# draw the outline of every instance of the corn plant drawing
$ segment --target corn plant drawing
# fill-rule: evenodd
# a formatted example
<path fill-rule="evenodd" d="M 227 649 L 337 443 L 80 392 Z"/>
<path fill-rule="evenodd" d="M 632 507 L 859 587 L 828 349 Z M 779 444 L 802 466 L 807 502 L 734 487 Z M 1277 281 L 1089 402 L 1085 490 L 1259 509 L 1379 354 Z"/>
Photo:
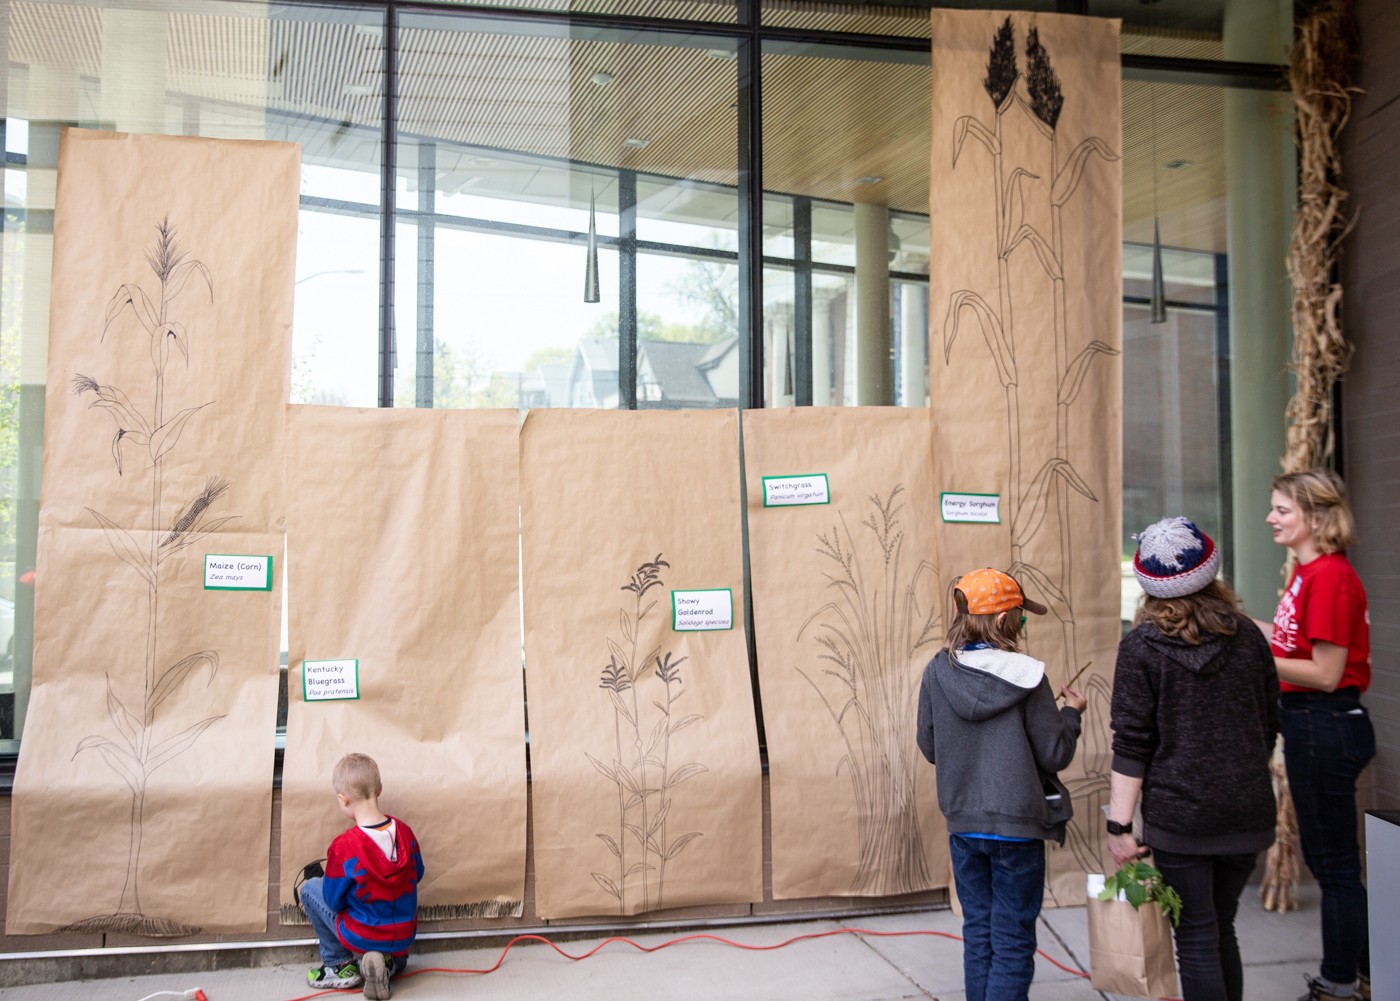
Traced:
<path fill-rule="evenodd" d="M 799 666 L 797 670 L 818 694 L 841 739 L 843 752 L 835 770 L 848 774 L 857 815 L 858 863 L 849 891 L 854 895 L 888 895 L 928 889 L 930 883 L 915 786 L 918 765 L 914 729 L 918 689 L 923 667 L 940 636 L 936 567 L 924 559 L 909 569 L 903 560 L 904 534 L 900 524 L 902 483 L 885 494 L 868 495 L 869 512 L 853 534 L 842 511 L 829 533 L 818 534 L 816 549 L 831 596 L 801 625 L 796 640 L 810 635 L 820 648 L 821 675 L 834 680 L 824 682 Z M 920 593 L 928 596 L 927 609 L 921 607 Z"/>
<path fill-rule="evenodd" d="M 652 615 L 658 599 L 647 595 L 655 588 L 665 588 L 660 571 L 671 566 L 660 555 L 640 565 L 621 589 L 631 594 L 618 613 L 619 638 L 607 637 L 608 663 L 603 667 L 598 687 L 605 691 L 613 709 L 614 738 L 610 764 L 585 752 L 594 769 L 615 787 L 618 823 L 614 832 L 597 833 L 615 861 L 615 872 L 591 872 L 594 881 L 618 902 L 619 913 L 634 913 L 663 907 L 667 867 L 702 833 L 695 830 L 673 835 L 671 790 L 709 769 L 701 763 L 673 761 L 673 736 L 705 717 L 695 713 L 679 715 L 675 704 L 685 695 L 679 666 L 688 660 L 664 649 L 667 627 L 664 614 Z M 639 691 L 645 683 L 655 695 L 648 700 Z"/>
<path fill-rule="evenodd" d="M 1024 75 L 1018 70 L 1013 19 L 1008 15 L 992 37 L 983 86 L 994 110 L 991 128 L 973 113 L 955 119 L 952 165 L 956 170 L 969 137 L 979 142 L 991 157 L 997 275 L 995 307 L 971 288 L 955 291 L 948 302 L 942 337 L 945 362 L 950 364 L 955 343 L 967 315 L 976 319 L 1004 392 L 1007 420 L 1007 507 L 1010 526 L 1010 573 L 1040 592 L 1059 625 L 1058 658 L 1066 679 L 1081 667 L 1075 630 L 1072 571 L 1073 538 L 1070 490 L 1097 504 L 1096 493 L 1076 469 L 1068 448 L 1070 411 L 1097 360 L 1120 352 L 1104 341 L 1082 337 L 1071 343 L 1066 302 L 1071 290 L 1065 268 L 1063 208 L 1076 194 L 1094 158 L 1115 163 L 1120 155 L 1099 136 L 1085 137 L 1066 153 L 1058 125 L 1065 100 L 1057 74 L 1035 26 L 1026 31 Z M 1055 398 L 1053 451 L 1027 459 L 1022 448 L 1022 406 L 1012 299 L 1013 268 L 1027 269 L 1016 274 L 1021 288 L 1037 274 L 1048 281 L 1052 292 Z M 1022 164 L 1009 162 L 1006 141 L 1013 114 L 1048 145 L 1049 183 Z M 1032 563 L 1025 550 L 1046 526 L 1057 536 L 1057 559 L 1052 563 Z M 1028 214 L 1050 219 L 1049 239 L 1027 218 Z M 1027 419 L 1043 426 L 1052 415 L 1031 413 Z M 1082 841 L 1082 831 L 1071 831 L 1071 842 Z M 1034 197 L 1044 197 L 1044 205 L 1031 205 Z M 1080 855 L 1096 858 L 1086 847 Z"/>
<path fill-rule="evenodd" d="M 124 782 L 130 793 L 129 840 L 124 883 L 115 912 L 77 922 L 73 930 L 133 932 L 148 935 L 186 934 L 199 930 L 142 913 L 140 890 L 145 801 L 153 774 L 193 746 L 202 734 L 225 716 L 216 714 L 186 725 L 162 718 L 162 707 L 186 684 L 207 671 L 206 684 L 211 683 L 220 663 L 215 650 L 200 650 L 163 664 L 159 641 L 161 584 L 172 557 L 230 521 L 230 517 L 212 517 L 211 510 L 230 489 L 227 481 L 211 475 L 178 507 L 166 498 L 165 462 L 191 421 L 209 402 L 174 410 L 169 403 L 167 377 L 179 371 L 171 364 L 175 351 L 188 367 L 190 349 L 189 332 L 173 315 L 173 302 L 190 287 L 206 286 L 212 302 L 214 283 L 208 267 L 184 253 L 168 218 L 156 226 L 158 237 L 145 256 L 159 283 L 159 292 L 150 296 L 139 284 L 123 283 L 107 304 L 102 341 L 129 307 L 145 332 L 153 374 L 150 399 L 144 409 L 122 390 L 80 373 L 71 384 L 76 395 L 92 398 L 89 407 L 106 411 L 117 425 L 110 449 L 118 477 L 142 476 L 150 482 L 149 531 L 128 530 L 89 506 L 88 511 L 101 528 L 114 555 L 133 572 L 146 593 L 144 691 L 138 702 L 124 701 L 108 672 L 105 703 L 116 738 L 94 733 L 80 740 L 73 756 L 92 751 Z"/>

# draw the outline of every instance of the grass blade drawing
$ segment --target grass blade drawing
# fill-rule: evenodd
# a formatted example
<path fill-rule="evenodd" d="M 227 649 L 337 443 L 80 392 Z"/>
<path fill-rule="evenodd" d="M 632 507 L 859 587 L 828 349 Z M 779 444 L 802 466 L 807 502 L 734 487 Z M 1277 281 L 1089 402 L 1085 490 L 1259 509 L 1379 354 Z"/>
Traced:
<path fill-rule="evenodd" d="M 968 135 L 976 137 L 993 160 L 989 189 L 995 231 L 997 306 L 970 289 L 955 290 L 947 300 L 942 339 L 945 364 L 951 365 L 961 325 L 971 315 L 980 327 L 1004 393 L 1007 423 L 1006 496 L 1010 572 L 1038 591 L 1058 623 L 1057 652 L 1030 651 L 1070 674 L 1081 661 L 1076 633 L 1073 580 L 1074 544 L 1072 499 L 1076 495 L 1098 504 L 1098 492 L 1077 470 L 1070 446 L 1071 411 L 1084 385 L 1117 349 L 1101 340 L 1084 337 L 1073 343 L 1068 306 L 1069 296 L 1085 294 L 1090 278 L 1066 275 L 1066 225 L 1062 215 L 1097 162 L 1115 163 L 1120 155 L 1101 136 L 1085 136 L 1066 153 L 1059 124 L 1066 98 L 1050 53 L 1034 23 L 1025 33 L 1023 73 L 1017 65 L 1015 15 L 1007 15 L 992 35 L 983 87 L 993 107 L 990 127 L 971 114 L 958 117 L 952 132 L 954 170 L 958 170 Z M 1012 288 L 1037 286 L 1048 282 L 1052 306 L 1054 362 L 1053 409 L 1024 414 L 1027 421 L 1055 428 L 1051 447 L 1034 456 L 1024 455 L 1022 386 L 1017 354 Z M 1043 143 L 1035 164 L 1008 162 L 1007 149 L 1031 149 Z M 1043 530 L 1054 533 L 1053 557 L 1041 546 L 1033 559 L 1028 549 Z M 1106 776 L 1091 776 L 1083 795 L 1091 801 L 1106 788 Z M 1076 829 L 1070 840 L 1083 860 L 1094 852 Z M 1076 803 L 1076 816 L 1092 816 L 1091 803 Z M 1049 222 L 1048 236 L 1026 218 Z M 1031 168 L 1043 169 L 1048 159 L 1049 176 L 1042 179 Z M 1102 679 L 1091 678 L 1088 688 L 1106 687 Z M 1019 142 L 1006 142 L 1014 125 Z"/>
<path fill-rule="evenodd" d="M 117 694 L 125 684 L 108 674 L 105 694 L 108 716 L 119 739 L 93 733 L 78 741 L 73 758 L 92 750 L 120 778 L 130 793 L 128 852 L 122 891 L 113 911 L 75 922 L 68 930 L 133 933 L 144 935 L 184 935 L 199 929 L 143 912 L 141 900 L 142 861 L 146 797 L 153 774 L 188 750 L 225 715 L 212 715 L 193 721 L 168 720 L 162 709 L 178 691 L 202 677 L 207 688 L 219 669 L 219 652 L 201 649 L 162 667 L 159 639 L 161 623 L 160 591 L 169 558 L 232 520 L 209 513 L 231 487 L 226 480 L 209 475 L 191 497 L 170 513 L 166 490 L 166 460 L 178 447 L 182 435 L 210 402 L 183 407 L 167 417 L 167 390 L 180 369 L 172 365 L 172 355 L 187 368 L 192 350 L 185 324 L 173 319 L 174 300 L 183 293 L 203 287 L 213 299 L 214 277 L 204 263 L 187 257 L 168 218 L 157 225 L 157 239 L 144 255 L 158 282 L 158 291 L 151 295 L 138 283 L 123 283 L 107 303 L 101 339 L 126 335 L 123 322 L 130 312 L 147 338 L 139 349 L 148 352 L 153 371 L 148 407 L 144 409 L 125 392 L 82 373 L 72 377 L 73 392 L 110 416 L 117 427 L 110 446 L 117 477 L 146 477 L 150 490 L 149 528 L 125 527 L 91 507 L 87 509 L 102 530 L 114 556 L 134 573 L 145 594 L 145 642 L 140 699 Z"/>
<path fill-rule="evenodd" d="M 685 695 L 680 667 L 688 659 L 663 650 L 667 630 L 665 614 L 654 614 L 659 597 L 648 593 L 665 586 L 660 572 L 671 567 L 660 555 L 640 565 L 621 589 L 633 595 L 618 612 L 618 638 L 607 636 L 608 662 L 603 666 L 598 687 L 606 691 L 613 708 L 613 743 L 610 763 L 585 752 L 595 771 L 614 785 L 617 807 L 617 829 L 596 834 L 615 861 L 614 872 L 591 872 L 594 882 L 617 901 L 619 913 L 635 913 L 663 907 L 667 867 L 703 832 L 691 831 L 673 836 L 671 790 L 709 769 L 699 762 L 676 763 L 672 758 L 674 735 L 705 718 L 698 714 L 678 715 L 677 703 Z M 646 703 L 638 696 L 642 684 L 655 691 L 658 681 L 662 691 Z"/>
<path fill-rule="evenodd" d="M 849 892 L 858 895 L 887 895 L 928 889 L 929 873 L 920 825 L 915 785 L 917 761 L 913 711 L 923 666 L 941 635 L 935 566 L 922 560 L 909 571 L 903 565 L 904 533 L 901 526 L 903 484 L 867 498 L 868 513 L 853 534 L 842 511 L 829 532 L 818 535 L 816 550 L 830 597 L 799 628 L 797 641 L 809 635 L 820 649 L 821 675 L 797 668 L 821 699 L 844 749 L 836 770 L 849 776 L 858 820 L 858 864 Z"/>

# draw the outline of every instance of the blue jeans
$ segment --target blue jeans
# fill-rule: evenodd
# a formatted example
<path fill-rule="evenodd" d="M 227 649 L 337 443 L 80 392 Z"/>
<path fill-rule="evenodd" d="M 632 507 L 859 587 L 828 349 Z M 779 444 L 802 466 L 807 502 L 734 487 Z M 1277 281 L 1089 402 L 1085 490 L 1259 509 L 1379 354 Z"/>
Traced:
<path fill-rule="evenodd" d="M 1286 769 L 1297 817 L 1303 858 L 1320 887 L 1323 955 L 1320 972 L 1324 979 L 1345 985 L 1370 972 L 1366 889 L 1361 879 L 1355 787 L 1358 775 L 1376 752 L 1373 726 L 1354 687 L 1333 692 L 1284 692 L 1280 699 L 1280 729 L 1283 737 Z"/>
<path fill-rule="evenodd" d="M 324 966 L 336 968 L 353 958 L 351 952 L 340 942 L 335 929 L 336 912 L 326 903 L 322 890 L 323 880 L 320 876 L 306 880 L 300 887 L 299 898 L 303 909 L 317 935 L 321 961 Z"/>
<path fill-rule="evenodd" d="M 952 834 L 950 838 L 951 861 L 958 897 L 963 910 L 963 957 L 965 989 L 967 1001 L 1025 1001 L 1034 975 L 1036 925 L 1044 894 L 1045 856 L 1043 841 L 1015 842 Z"/>
<path fill-rule="evenodd" d="M 1167 885 L 1176 890 L 1182 900 L 1181 923 L 1173 930 L 1184 1001 L 1241 1001 L 1243 994 L 1243 969 L 1234 924 L 1239 899 L 1255 866 L 1257 853 L 1213 855 L 1189 855 L 1153 849 L 1153 860 Z"/>

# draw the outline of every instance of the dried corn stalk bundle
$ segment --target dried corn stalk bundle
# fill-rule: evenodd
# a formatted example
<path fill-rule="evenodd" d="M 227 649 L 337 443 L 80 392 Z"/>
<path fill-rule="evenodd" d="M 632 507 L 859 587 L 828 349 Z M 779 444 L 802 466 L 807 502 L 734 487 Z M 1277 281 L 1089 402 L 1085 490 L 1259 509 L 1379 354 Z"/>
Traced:
<path fill-rule="evenodd" d="M 1286 262 L 1294 292 L 1292 312 L 1294 335 L 1292 365 L 1297 389 L 1287 408 L 1287 446 L 1283 464 L 1288 472 L 1321 465 L 1335 448 L 1331 401 L 1333 387 L 1348 367 L 1353 349 L 1343 335 L 1341 320 L 1342 287 L 1336 272 L 1343 241 L 1355 219 L 1344 211 L 1348 193 L 1342 185 L 1342 167 L 1338 139 L 1350 115 L 1352 95 L 1359 91 L 1350 84 L 1358 39 L 1350 0 L 1328 0 L 1301 22 L 1287 73 L 1296 110 L 1296 134 L 1299 151 L 1299 201 Z"/>
<path fill-rule="evenodd" d="M 1289 792 L 1286 774 L 1281 758 L 1276 753 L 1272 768 L 1277 806 L 1275 841 L 1266 855 L 1266 869 L 1260 888 L 1260 896 L 1265 910 L 1283 912 L 1298 908 L 1299 852 L 1297 818 Z"/>
<path fill-rule="evenodd" d="M 1352 95 L 1359 92 L 1351 83 L 1358 40 L 1350 0 L 1327 0 L 1300 23 L 1287 74 L 1295 107 L 1299 168 L 1298 205 L 1286 262 L 1294 292 L 1292 314 L 1294 337 L 1291 368 L 1296 378 L 1296 390 L 1287 407 L 1286 451 L 1281 462 L 1286 473 L 1321 466 L 1335 449 L 1331 393 L 1337 381 L 1346 372 L 1354 349 L 1344 336 L 1341 321 L 1342 288 L 1336 272 L 1343 241 L 1355 219 L 1344 212 L 1348 193 L 1342 185 L 1343 174 L 1338 139 L 1350 115 Z M 1269 851 L 1260 892 L 1266 909 L 1285 911 L 1297 906 L 1298 856 L 1296 818 L 1280 760 L 1274 764 L 1277 807 L 1276 841 Z M 1286 578 L 1294 564 L 1291 554 L 1283 569 Z"/>

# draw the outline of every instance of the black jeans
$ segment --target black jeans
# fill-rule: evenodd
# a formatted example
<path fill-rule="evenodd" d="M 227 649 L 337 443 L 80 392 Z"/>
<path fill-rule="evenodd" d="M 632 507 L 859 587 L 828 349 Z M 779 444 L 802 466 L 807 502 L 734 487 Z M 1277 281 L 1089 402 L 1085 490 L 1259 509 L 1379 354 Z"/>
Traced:
<path fill-rule="evenodd" d="M 1183 1001 L 1241 1001 L 1243 993 L 1242 965 L 1234 925 L 1239 899 L 1254 868 L 1258 853 L 1215 855 L 1189 855 L 1153 849 L 1152 857 L 1164 880 L 1182 899 L 1181 919 L 1174 932 Z"/>
<path fill-rule="evenodd" d="M 1361 879 L 1355 787 L 1358 775 L 1375 754 L 1374 729 L 1354 687 L 1333 692 L 1284 692 L 1280 699 L 1280 721 L 1288 779 L 1296 810 L 1303 858 L 1320 887 L 1323 955 L 1320 970 L 1322 978 L 1345 985 L 1370 972 L 1366 889 Z"/>

